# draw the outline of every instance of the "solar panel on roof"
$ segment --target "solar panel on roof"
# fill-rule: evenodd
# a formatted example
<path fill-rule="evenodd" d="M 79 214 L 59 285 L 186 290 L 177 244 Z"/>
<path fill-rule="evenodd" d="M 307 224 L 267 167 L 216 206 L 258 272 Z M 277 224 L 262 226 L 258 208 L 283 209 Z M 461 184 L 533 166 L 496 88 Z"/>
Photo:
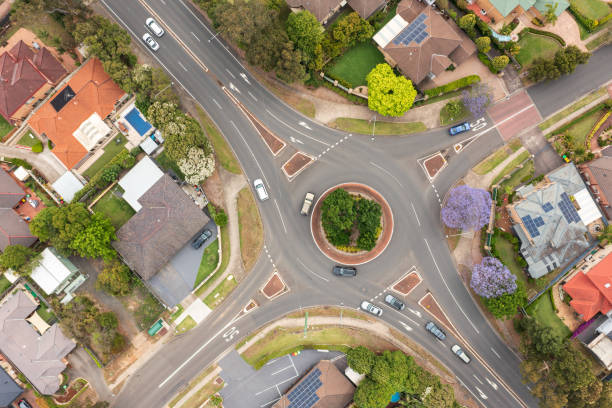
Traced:
<path fill-rule="evenodd" d="M 553 208 L 552 204 L 550 202 L 546 202 L 542 207 L 545 212 L 548 212 L 552 210 Z"/>
<path fill-rule="evenodd" d="M 304 378 L 296 388 L 287 395 L 290 402 L 289 408 L 311 408 L 319 399 L 315 392 L 322 386 L 322 382 L 320 379 L 321 372 L 318 368 Z"/>
<path fill-rule="evenodd" d="M 538 217 L 533 220 L 536 227 L 539 227 L 544 225 L 545 224 L 542 218 L 543 217 Z"/>

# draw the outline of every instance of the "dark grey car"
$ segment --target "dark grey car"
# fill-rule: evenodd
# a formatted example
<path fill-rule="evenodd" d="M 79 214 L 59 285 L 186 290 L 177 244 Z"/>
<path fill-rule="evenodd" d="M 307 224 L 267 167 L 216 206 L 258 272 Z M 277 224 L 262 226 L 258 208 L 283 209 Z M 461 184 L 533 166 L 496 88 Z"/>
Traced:
<path fill-rule="evenodd" d="M 425 326 L 426 330 L 433 334 L 436 337 L 440 340 L 445 340 L 446 336 L 446 335 L 443 330 L 439 328 L 436 324 L 430 321 Z"/>
<path fill-rule="evenodd" d="M 336 265 L 333 269 L 333 274 L 337 276 L 356 276 L 357 272 L 356 268 L 344 266 Z"/>
<path fill-rule="evenodd" d="M 191 244 L 194 249 L 199 249 L 206 241 L 208 239 L 212 236 L 212 232 L 208 229 L 206 229 L 194 239 Z"/>
<path fill-rule="evenodd" d="M 385 302 L 400 311 L 405 309 L 405 304 L 397 298 L 389 294 L 385 298 Z"/>

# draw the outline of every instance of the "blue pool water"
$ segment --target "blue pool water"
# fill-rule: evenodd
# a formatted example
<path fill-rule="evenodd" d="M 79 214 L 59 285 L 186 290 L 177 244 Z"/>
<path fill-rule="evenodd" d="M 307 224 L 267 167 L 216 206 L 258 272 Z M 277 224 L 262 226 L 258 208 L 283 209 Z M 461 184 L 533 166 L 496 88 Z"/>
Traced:
<path fill-rule="evenodd" d="M 398 402 L 400 399 L 400 394 L 401 393 L 398 392 L 394 393 L 391 397 L 390 403 L 391 402 Z"/>
<path fill-rule="evenodd" d="M 153 126 L 145 120 L 141 115 L 137 108 L 133 108 L 125 117 L 125 118 L 136 131 L 143 137 Z"/>

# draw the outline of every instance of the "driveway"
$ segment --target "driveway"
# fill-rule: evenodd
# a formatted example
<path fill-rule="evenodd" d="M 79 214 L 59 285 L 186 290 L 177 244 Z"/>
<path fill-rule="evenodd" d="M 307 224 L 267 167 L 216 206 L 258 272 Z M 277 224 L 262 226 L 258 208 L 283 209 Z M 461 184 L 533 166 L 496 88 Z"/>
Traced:
<path fill-rule="evenodd" d="M 535 166 L 534 173 L 535 176 L 545 174 L 562 165 L 563 161 L 559 155 L 552 146 L 546 139 L 539 128 L 535 127 L 524 134 L 520 137 L 523 143 L 523 144 L 534 157 L 534 162 Z"/>
<path fill-rule="evenodd" d="M 102 370 L 96 365 L 92 359 L 83 348 L 84 347 L 80 346 L 68 356 L 70 366 L 67 373 L 72 380 L 79 377 L 85 378 L 95 390 L 101 400 L 108 401 L 114 396 L 106 384 Z"/>

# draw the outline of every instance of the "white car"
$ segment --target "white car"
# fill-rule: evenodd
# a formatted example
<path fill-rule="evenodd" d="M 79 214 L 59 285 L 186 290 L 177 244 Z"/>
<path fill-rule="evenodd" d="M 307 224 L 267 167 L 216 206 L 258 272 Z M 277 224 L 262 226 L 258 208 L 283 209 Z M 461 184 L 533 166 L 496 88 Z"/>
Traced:
<path fill-rule="evenodd" d="M 154 51 L 156 51 L 159 49 L 159 45 L 153 38 L 149 33 L 145 33 L 142 38 L 145 43 Z"/>
<path fill-rule="evenodd" d="M 253 184 L 258 196 L 261 201 L 265 201 L 269 199 L 269 197 L 264 185 L 263 181 L 261 179 L 257 179 L 255 180 L 254 180 Z"/>
<path fill-rule="evenodd" d="M 383 310 L 367 301 L 363 301 L 360 306 L 361 306 L 361 309 L 377 316 L 381 316 L 383 312 Z"/>
<path fill-rule="evenodd" d="M 452 352 L 460 358 L 464 363 L 469 364 L 471 360 L 463 350 L 456 344 L 451 347 Z"/>
<path fill-rule="evenodd" d="M 146 21 L 146 25 L 157 37 L 161 37 L 163 36 L 165 32 L 157 23 L 153 18 L 149 17 Z"/>

